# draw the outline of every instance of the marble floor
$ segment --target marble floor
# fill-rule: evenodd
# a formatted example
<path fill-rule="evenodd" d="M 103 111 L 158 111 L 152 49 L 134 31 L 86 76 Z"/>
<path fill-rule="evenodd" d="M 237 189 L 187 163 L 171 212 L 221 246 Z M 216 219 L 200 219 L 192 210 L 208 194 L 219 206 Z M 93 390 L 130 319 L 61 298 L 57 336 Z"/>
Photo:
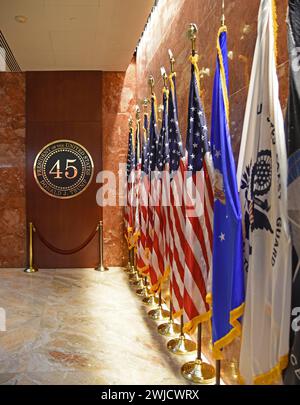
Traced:
<path fill-rule="evenodd" d="M 187 384 L 180 374 L 180 366 L 195 356 L 179 357 L 169 354 L 166 348 L 167 339 L 159 335 L 156 331 L 157 324 L 148 318 L 147 313 L 148 307 L 144 306 L 129 285 L 127 276 L 121 268 L 112 268 L 109 272 L 99 273 L 91 269 L 42 270 L 34 274 L 26 274 L 20 269 L 0 269 L 0 305 L 6 312 L 6 332 L 0 332 L 0 384 L 180 384 Z"/>

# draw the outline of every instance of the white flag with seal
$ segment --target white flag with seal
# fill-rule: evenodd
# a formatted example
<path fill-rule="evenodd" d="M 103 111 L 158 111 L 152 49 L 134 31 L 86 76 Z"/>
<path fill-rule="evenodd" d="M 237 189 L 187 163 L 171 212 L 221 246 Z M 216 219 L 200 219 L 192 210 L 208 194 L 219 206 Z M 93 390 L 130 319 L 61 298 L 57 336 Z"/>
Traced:
<path fill-rule="evenodd" d="M 252 70 L 242 137 L 238 169 L 238 179 L 244 224 L 244 265 L 247 284 L 240 362 L 240 375 L 245 384 L 271 384 L 281 380 L 281 371 L 287 366 L 289 346 L 289 333 L 291 294 L 291 247 L 287 209 L 287 159 L 283 117 L 279 99 L 279 88 L 276 70 L 276 13 L 274 0 L 261 0 L 258 21 L 258 33 Z"/>

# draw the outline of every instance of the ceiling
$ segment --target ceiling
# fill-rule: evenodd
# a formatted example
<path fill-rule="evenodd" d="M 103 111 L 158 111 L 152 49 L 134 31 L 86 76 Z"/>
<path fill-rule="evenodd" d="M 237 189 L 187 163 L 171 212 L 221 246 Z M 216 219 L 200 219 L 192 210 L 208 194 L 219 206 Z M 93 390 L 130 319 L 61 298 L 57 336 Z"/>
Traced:
<path fill-rule="evenodd" d="M 30 70 L 86 70 L 125 71 L 132 57 L 135 47 L 144 27 L 155 0 L 0 0 L 0 29 L 4 35 L 19 65 L 23 71 Z M 27 23 L 20 23 L 15 20 L 15 16 L 27 16 Z"/>

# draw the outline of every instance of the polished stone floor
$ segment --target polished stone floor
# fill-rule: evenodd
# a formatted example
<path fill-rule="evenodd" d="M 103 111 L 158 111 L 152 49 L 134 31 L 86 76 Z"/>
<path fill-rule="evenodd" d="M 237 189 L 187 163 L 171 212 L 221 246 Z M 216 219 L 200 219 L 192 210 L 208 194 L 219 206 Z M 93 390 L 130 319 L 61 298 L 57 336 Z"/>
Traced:
<path fill-rule="evenodd" d="M 187 383 L 180 375 L 180 366 L 195 356 L 180 358 L 168 353 L 166 345 L 168 339 L 161 336 L 156 332 L 156 323 L 148 318 L 147 309 L 129 286 L 126 274 L 119 268 L 112 268 L 108 273 L 98 273 L 91 269 L 53 270 L 41 270 L 35 274 L 25 274 L 19 269 L 0 269 L 0 306 L 6 311 L 6 332 L 0 332 L 0 384 L 181 384 Z"/>

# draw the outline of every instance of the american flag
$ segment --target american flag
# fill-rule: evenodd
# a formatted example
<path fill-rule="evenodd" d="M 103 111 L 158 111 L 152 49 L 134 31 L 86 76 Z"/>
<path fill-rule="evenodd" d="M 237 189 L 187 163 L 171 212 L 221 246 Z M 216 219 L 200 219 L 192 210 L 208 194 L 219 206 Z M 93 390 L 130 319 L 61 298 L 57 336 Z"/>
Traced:
<path fill-rule="evenodd" d="M 168 124 L 168 109 L 169 91 L 165 86 L 163 89 L 163 112 L 161 132 L 160 140 L 158 146 L 158 166 L 160 173 L 161 201 L 161 225 L 163 233 L 163 243 L 160 249 L 163 255 L 164 266 L 162 282 L 168 278 L 170 271 L 169 255 L 170 251 L 170 235 L 169 224 L 170 194 L 169 171 L 169 162 L 170 158 L 169 151 Z"/>
<path fill-rule="evenodd" d="M 128 141 L 127 164 L 127 172 L 126 195 L 126 203 L 124 215 L 125 229 L 125 236 L 128 243 L 128 248 L 131 244 L 131 238 L 133 227 L 133 215 L 131 203 L 131 195 L 132 183 L 133 173 L 135 166 L 135 159 L 133 145 L 133 129 L 130 124 Z"/>
<path fill-rule="evenodd" d="M 153 215 L 153 240 L 151 262 L 152 274 L 151 274 L 152 291 L 155 292 L 159 290 L 165 271 L 165 263 L 164 256 L 165 258 L 164 239 L 164 211 L 162 205 L 162 176 L 164 168 L 164 155 L 165 139 L 167 128 L 166 112 L 164 111 L 161 130 L 158 136 L 157 131 L 156 132 L 156 147 L 155 166 L 155 171 L 151 171 L 151 203 Z M 164 88 L 163 98 L 164 106 L 167 107 L 167 90 Z M 154 122 L 154 127 L 156 128 L 156 122 Z"/>
<path fill-rule="evenodd" d="M 170 187 L 170 199 L 169 222 L 170 237 L 169 241 L 170 249 L 170 253 L 169 258 L 172 271 L 171 276 L 170 289 L 174 313 L 180 314 L 183 308 L 184 279 L 185 247 L 185 211 L 183 195 L 183 181 L 185 168 L 183 158 L 183 150 L 181 134 L 179 129 L 177 103 L 176 90 L 176 74 L 172 73 L 169 77 L 170 89 L 168 108 L 168 131 L 169 153 Z"/>
<path fill-rule="evenodd" d="M 139 201 L 140 215 L 139 219 L 140 225 L 140 238 L 138 244 L 138 251 L 139 251 L 137 264 L 138 270 L 142 275 L 146 275 L 149 271 L 149 248 L 147 245 L 147 238 L 148 216 L 148 192 L 149 188 L 148 173 L 148 151 L 149 147 L 148 126 L 148 115 L 145 111 L 144 115 L 143 126 L 143 142 L 141 145 L 141 175 L 140 180 Z"/>
<path fill-rule="evenodd" d="M 139 195 L 140 191 L 141 169 L 141 125 L 140 120 L 141 119 L 137 118 L 136 123 L 136 129 L 134 141 L 134 180 L 133 185 L 134 183 L 133 196 L 133 207 L 132 209 L 134 213 L 134 228 L 133 243 L 136 249 L 137 257 L 137 263 L 140 259 L 140 252 L 138 248 L 138 244 L 140 235 L 140 216 Z"/>
<path fill-rule="evenodd" d="M 148 219 L 147 245 L 149 249 L 150 258 L 149 265 L 149 272 L 151 284 L 155 285 L 158 281 L 156 272 L 153 266 L 153 259 L 154 229 L 155 207 L 153 202 L 155 191 L 155 184 L 154 179 L 152 182 L 152 177 L 155 178 L 154 174 L 156 170 L 157 148 L 158 135 L 157 132 L 156 109 L 156 99 L 155 94 L 151 94 L 151 111 L 149 127 L 149 138 L 147 156 L 146 161 L 148 173 L 149 181 L 149 196 Z"/>
<path fill-rule="evenodd" d="M 214 199 L 213 195 L 212 178 L 213 171 L 212 161 L 208 139 L 208 129 L 200 97 L 199 72 L 197 64 L 198 56 L 191 56 L 191 78 L 189 98 L 188 125 L 186 144 L 186 161 L 185 194 L 186 201 L 185 258 L 184 295 L 184 313 L 185 331 L 192 333 L 199 323 L 210 318 L 210 311 L 206 299 L 210 277 L 212 253 L 212 232 Z"/>

